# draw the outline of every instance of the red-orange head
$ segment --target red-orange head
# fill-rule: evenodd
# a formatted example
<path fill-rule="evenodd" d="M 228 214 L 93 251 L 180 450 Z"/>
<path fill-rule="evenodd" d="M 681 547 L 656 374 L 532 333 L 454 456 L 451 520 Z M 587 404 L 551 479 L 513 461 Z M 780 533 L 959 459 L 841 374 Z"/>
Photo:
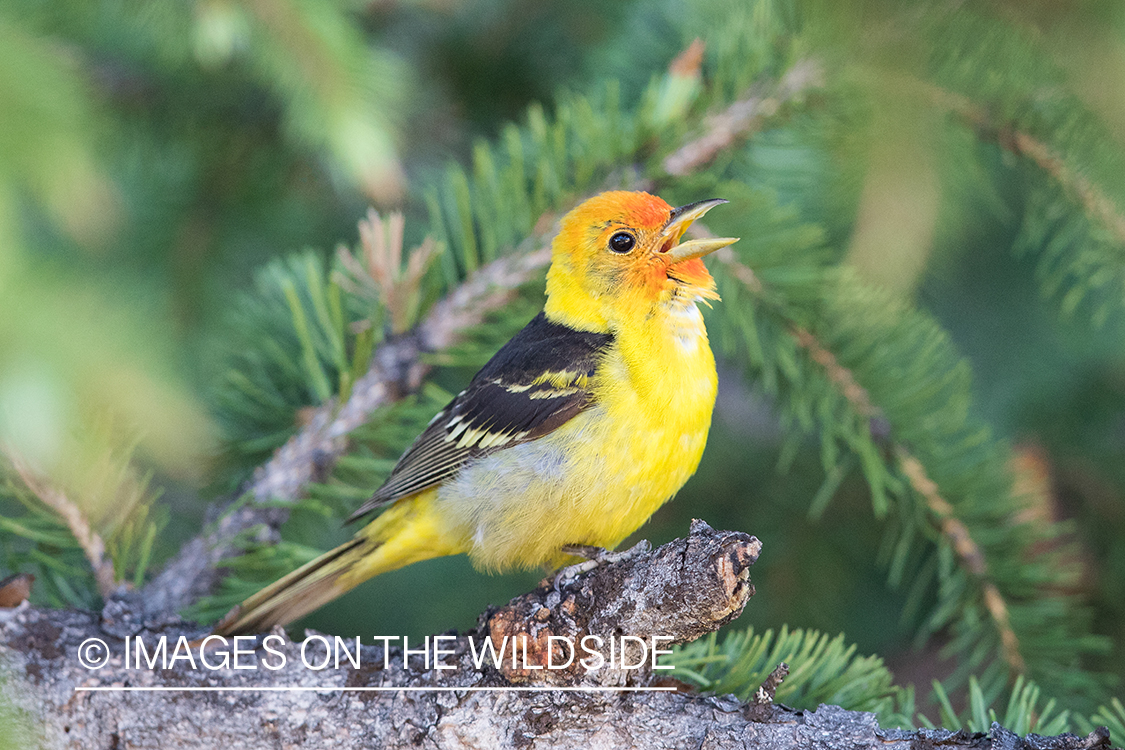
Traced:
<path fill-rule="evenodd" d="M 649 314 L 654 306 L 678 300 L 685 303 L 716 297 L 714 281 L 701 260 L 704 255 L 736 242 L 737 238 L 710 238 L 681 241 L 689 225 L 716 205 L 727 202 L 721 199 L 702 200 L 675 209 L 662 199 L 644 192 L 610 191 L 591 197 L 562 218 L 560 231 L 553 244 L 552 264 L 547 279 L 548 317 L 586 330 L 608 330 L 625 318 Z"/>

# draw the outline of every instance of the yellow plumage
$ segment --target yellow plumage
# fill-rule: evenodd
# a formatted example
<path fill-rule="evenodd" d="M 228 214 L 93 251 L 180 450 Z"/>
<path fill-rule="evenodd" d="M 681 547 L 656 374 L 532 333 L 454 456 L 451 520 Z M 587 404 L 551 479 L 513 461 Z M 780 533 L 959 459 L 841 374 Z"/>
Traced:
<path fill-rule="evenodd" d="M 346 543 L 269 586 L 236 608 L 215 631 L 226 634 L 256 630 L 292 621 L 373 576 L 428 558 L 465 553 L 479 569 L 500 570 L 557 564 L 565 558 L 560 548 L 571 544 L 613 548 L 644 522 L 693 475 L 705 447 L 717 385 L 714 361 L 697 302 L 718 297 L 700 256 L 736 241 L 728 238 L 680 242 L 686 226 L 720 201 L 704 201 L 677 209 L 646 193 L 613 192 L 593 197 L 566 216 L 555 240 L 544 312 L 498 353 L 406 452 L 386 484 L 360 512 L 389 503 L 386 509 Z"/>

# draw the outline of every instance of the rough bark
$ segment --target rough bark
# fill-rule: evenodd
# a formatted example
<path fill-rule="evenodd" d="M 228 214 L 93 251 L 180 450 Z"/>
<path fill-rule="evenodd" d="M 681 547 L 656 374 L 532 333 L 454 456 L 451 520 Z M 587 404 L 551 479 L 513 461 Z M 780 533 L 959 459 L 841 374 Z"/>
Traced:
<path fill-rule="evenodd" d="M 475 631 L 406 644 L 393 640 L 373 646 L 371 635 L 342 641 L 359 665 L 343 654 L 324 669 L 311 669 L 337 650 L 332 638 L 315 633 L 296 643 L 278 633 L 237 641 L 204 640 L 206 633 L 188 623 L 145 621 L 143 604 L 136 599 L 114 599 L 101 613 L 43 610 L 22 605 L 0 622 L 0 706 L 8 706 L 7 724 L 24 733 L 24 747 L 137 748 L 387 747 L 392 748 L 685 748 L 907 748 L 943 746 L 1050 749 L 1109 748 L 1104 730 L 1086 737 L 1018 738 L 996 725 L 989 734 L 880 730 L 873 716 L 826 705 L 807 713 L 772 704 L 767 696 L 748 706 L 730 696 L 708 697 L 681 691 L 637 649 L 659 635 L 658 648 L 699 637 L 739 615 L 753 591 L 747 572 L 762 546 L 754 537 L 716 530 L 696 521 L 689 536 L 650 552 L 645 548 L 571 579 L 549 580 L 503 607 L 484 612 Z M 556 646 L 592 638 L 579 659 L 556 670 L 566 659 Z M 481 658 L 489 641 L 505 656 L 500 665 Z M 627 635 L 624 665 L 608 644 Z M 83 667 L 79 654 L 91 661 L 106 659 L 99 669 Z M 161 635 L 166 638 L 165 658 L 155 654 Z M 137 638 L 147 652 L 138 659 Z"/>

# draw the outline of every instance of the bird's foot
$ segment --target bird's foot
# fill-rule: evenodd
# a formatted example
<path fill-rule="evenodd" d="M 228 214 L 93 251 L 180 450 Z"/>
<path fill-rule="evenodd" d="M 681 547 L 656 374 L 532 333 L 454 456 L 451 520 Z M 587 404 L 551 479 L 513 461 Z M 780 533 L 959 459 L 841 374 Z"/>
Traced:
<path fill-rule="evenodd" d="M 583 561 L 560 569 L 554 579 L 554 587 L 557 592 L 562 587 L 572 582 L 578 577 L 604 564 L 610 564 L 628 560 L 651 551 L 651 544 L 646 540 L 642 540 L 627 550 L 617 552 L 591 545 L 564 545 L 560 550 L 568 554 L 584 558 Z"/>

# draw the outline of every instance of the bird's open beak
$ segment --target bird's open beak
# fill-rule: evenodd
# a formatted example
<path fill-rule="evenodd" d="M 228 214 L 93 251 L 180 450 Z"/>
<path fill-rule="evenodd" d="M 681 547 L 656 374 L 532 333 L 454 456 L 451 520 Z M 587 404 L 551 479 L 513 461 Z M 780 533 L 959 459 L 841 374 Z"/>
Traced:
<path fill-rule="evenodd" d="M 683 242 L 678 242 L 688 227 L 715 206 L 729 202 L 723 199 L 708 199 L 689 204 L 672 210 L 670 218 L 663 231 L 665 252 L 669 258 L 669 263 L 674 264 L 700 257 L 737 242 L 739 238 L 708 238 L 694 239 Z"/>

